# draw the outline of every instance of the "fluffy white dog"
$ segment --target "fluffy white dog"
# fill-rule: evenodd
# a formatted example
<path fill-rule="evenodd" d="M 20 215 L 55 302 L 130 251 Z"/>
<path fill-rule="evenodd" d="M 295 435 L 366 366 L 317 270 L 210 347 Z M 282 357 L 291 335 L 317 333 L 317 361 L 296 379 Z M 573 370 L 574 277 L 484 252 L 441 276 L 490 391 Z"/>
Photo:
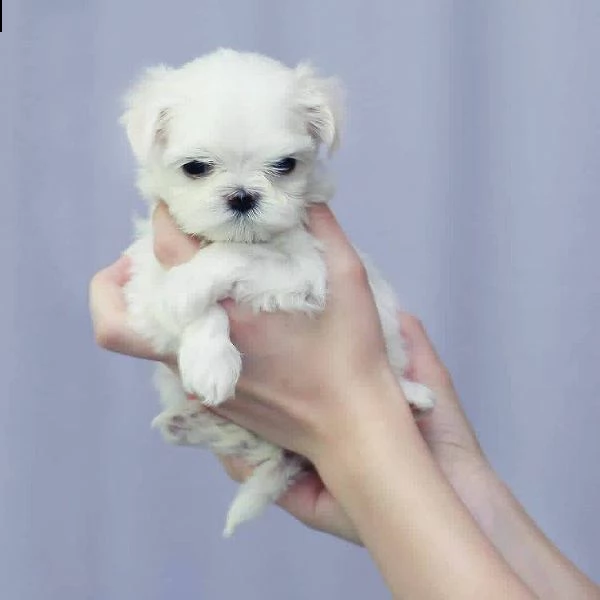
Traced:
<path fill-rule="evenodd" d="M 133 327 L 153 343 L 157 351 L 177 354 L 181 380 L 165 367 L 158 368 L 156 380 L 164 410 L 153 422 L 170 443 L 206 446 L 218 454 L 240 456 L 256 469 L 242 486 L 228 513 L 224 535 L 230 535 L 238 524 L 258 515 L 268 504 L 276 500 L 306 467 L 306 461 L 207 411 L 204 406 L 216 406 L 233 396 L 242 365 L 240 354 L 230 340 L 227 314 L 217 301 L 229 297 L 263 311 L 300 311 L 318 313 L 326 303 L 327 275 L 319 244 L 305 228 L 308 205 L 328 200 L 332 192 L 319 159 L 319 147 L 335 148 L 339 139 L 340 103 L 336 81 L 319 77 L 306 63 L 292 69 L 262 55 L 222 49 L 175 69 L 160 66 L 149 70 L 127 96 L 127 108 L 122 120 L 139 166 L 139 187 L 152 209 L 161 198 L 182 230 L 210 242 L 191 261 L 167 271 L 155 259 L 150 221 L 141 222 L 137 240 L 127 251 L 133 262 L 132 277 L 125 290 Z M 369 266 L 369 277 L 378 307 L 391 364 L 411 405 L 425 411 L 434 405 L 429 389 L 403 379 L 406 358 L 397 325 L 397 304 L 389 285 Z"/>

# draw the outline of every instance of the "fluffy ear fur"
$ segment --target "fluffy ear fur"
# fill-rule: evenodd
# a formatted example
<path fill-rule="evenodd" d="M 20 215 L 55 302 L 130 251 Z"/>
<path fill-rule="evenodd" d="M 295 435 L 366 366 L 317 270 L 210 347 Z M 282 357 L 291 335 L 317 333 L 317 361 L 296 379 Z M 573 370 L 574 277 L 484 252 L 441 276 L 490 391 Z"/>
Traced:
<path fill-rule="evenodd" d="M 342 114 L 342 93 L 341 86 L 335 78 L 319 78 L 313 69 L 308 63 L 302 63 L 296 67 L 296 74 L 298 86 L 298 97 L 301 110 L 304 114 L 309 132 L 318 142 L 326 145 L 330 153 L 336 149 L 339 143 Z"/>
<path fill-rule="evenodd" d="M 172 70 L 162 65 L 148 69 L 143 77 L 129 92 L 125 98 L 126 110 L 121 119 L 121 123 L 125 128 L 132 150 L 138 162 L 142 164 L 147 161 L 156 142 L 164 141 L 166 134 L 166 124 L 168 120 L 169 106 L 169 100 L 165 95 L 164 86 Z"/>

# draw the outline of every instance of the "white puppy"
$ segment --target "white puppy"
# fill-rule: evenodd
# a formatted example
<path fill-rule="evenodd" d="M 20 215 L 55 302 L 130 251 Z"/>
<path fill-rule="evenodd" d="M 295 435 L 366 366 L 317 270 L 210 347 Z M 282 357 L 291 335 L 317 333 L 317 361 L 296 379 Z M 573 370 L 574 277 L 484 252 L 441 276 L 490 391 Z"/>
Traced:
<path fill-rule="evenodd" d="M 177 354 L 181 380 L 165 367 L 159 367 L 156 380 L 164 410 L 153 422 L 171 443 L 202 445 L 221 455 L 240 455 L 256 470 L 242 486 L 228 513 L 225 534 L 230 535 L 238 524 L 256 516 L 270 503 L 276 500 L 306 467 L 306 461 L 205 410 L 204 406 L 216 406 L 233 396 L 242 365 L 240 354 L 230 340 L 228 318 L 218 301 L 228 296 L 258 310 L 319 312 L 326 303 L 327 276 L 319 244 L 305 229 L 307 207 L 312 203 L 328 201 L 331 191 L 318 158 L 320 145 L 334 150 L 339 137 L 340 101 L 336 82 L 318 77 L 307 64 L 292 69 L 261 55 L 221 49 L 175 70 L 161 66 L 148 71 L 127 97 L 127 109 L 122 120 L 139 166 L 139 187 L 152 209 L 161 198 L 182 230 L 210 241 L 191 261 L 166 272 L 155 259 L 150 221 L 140 223 L 138 239 L 127 251 L 133 262 L 132 279 L 125 288 L 132 326 L 152 342 L 158 351 Z M 381 318 L 390 361 L 409 401 L 419 410 L 431 409 L 434 399 L 427 388 L 403 379 L 406 358 L 397 323 L 397 305 L 390 286 L 369 266 L 369 276 Z"/>

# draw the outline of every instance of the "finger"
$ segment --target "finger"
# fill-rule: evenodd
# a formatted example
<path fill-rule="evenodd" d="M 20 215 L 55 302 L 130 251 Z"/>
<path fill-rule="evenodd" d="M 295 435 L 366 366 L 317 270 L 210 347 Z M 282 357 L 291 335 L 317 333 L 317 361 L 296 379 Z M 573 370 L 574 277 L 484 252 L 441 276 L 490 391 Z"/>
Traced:
<path fill-rule="evenodd" d="M 131 268 L 131 260 L 128 255 L 123 255 L 113 263 L 107 267 L 98 272 L 94 278 L 95 279 L 106 280 L 114 282 L 118 285 L 122 286 L 129 281 L 131 274 L 130 270 Z"/>
<path fill-rule="evenodd" d="M 314 515 L 314 505 L 316 500 L 322 491 L 324 486 L 318 474 L 312 471 L 306 471 L 293 484 L 276 502 L 276 504 L 297 518 L 304 522 L 309 521 Z"/>
<path fill-rule="evenodd" d="M 399 312 L 400 328 L 408 346 L 409 358 L 408 377 L 432 388 L 452 388 L 452 382 L 449 373 L 437 353 L 427 334 L 422 322 L 414 316 L 405 312 Z"/>
<path fill-rule="evenodd" d="M 236 456 L 231 456 L 217 455 L 218 459 L 231 479 L 237 482 L 243 482 L 250 476 L 253 470 L 244 459 Z"/>
<path fill-rule="evenodd" d="M 90 284 L 89 297 L 90 310 L 96 341 L 103 348 L 116 352 L 133 356 L 155 360 L 168 360 L 168 358 L 157 354 L 149 343 L 134 332 L 128 324 L 127 308 L 122 288 L 129 278 L 129 261 L 128 257 L 123 257 L 94 276 Z"/>
<path fill-rule="evenodd" d="M 228 420 L 243 428 L 260 436 L 264 433 L 265 424 L 273 421 L 273 412 L 277 411 L 267 404 L 258 400 L 261 396 L 254 391 L 249 391 L 243 381 L 243 376 L 241 376 L 236 389 L 236 393 L 234 397 L 230 398 L 225 402 L 216 406 L 211 406 L 211 411 L 219 416 Z"/>
<path fill-rule="evenodd" d="M 318 474 L 314 471 L 308 471 L 303 474 L 276 503 L 290 514 L 306 525 L 314 529 L 335 535 L 357 545 L 361 545 L 354 526 L 336 501 L 330 496 Z"/>
<path fill-rule="evenodd" d="M 357 279 L 360 284 L 364 283 L 366 274 L 361 260 L 356 251 L 348 239 L 337 220 L 328 206 L 324 204 L 319 204 L 311 207 L 309 213 L 309 228 L 318 240 L 322 242 L 325 248 L 325 259 L 327 264 L 331 287 L 343 287 Z"/>
<path fill-rule="evenodd" d="M 201 246 L 201 242 L 182 232 L 170 214 L 166 205 L 163 201 L 156 206 L 152 216 L 154 248 L 154 252 L 157 259 L 164 267 L 169 268 L 186 262 L 192 258 Z"/>
<path fill-rule="evenodd" d="M 309 224 L 311 231 L 324 246 L 324 258 L 327 270 L 327 301 L 326 314 L 333 318 L 344 328 L 359 315 L 367 317 L 364 322 L 368 322 L 368 315 L 372 316 L 376 310 L 366 268 L 356 250 L 351 244 L 330 209 L 325 205 L 317 205 L 311 208 Z"/>
<path fill-rule="evenodd" d="M 92 279 L 90 283 L 89 295 L 90 307 L 93 318 L 100 316 L 104 316 L 104 300 L 108 301 L 110 307 L 120 312 L 125 311 L 125 300 L 122 293 L 122 287 L 126 284 L 130 277 L 130 270 L 131 262 L 128 256 L 121 256 L 119 259 L 109 266 L 99 271 Z"/>

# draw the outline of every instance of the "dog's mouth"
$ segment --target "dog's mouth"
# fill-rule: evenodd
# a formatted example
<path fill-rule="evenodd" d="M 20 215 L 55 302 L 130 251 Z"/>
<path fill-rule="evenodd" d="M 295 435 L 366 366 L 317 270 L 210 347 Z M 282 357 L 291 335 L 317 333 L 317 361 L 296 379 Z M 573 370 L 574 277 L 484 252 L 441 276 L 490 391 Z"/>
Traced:
<path fill-rule="evenodd" d="M 241 211 L 228 208 L 224 210 L 222 206 L 211 215 L 206 215 L 206 219 L 200 214 L 193 219 L 184 220 L 188 224 L 181 227 L 187 234 L 192 236 L 204 246 L 214 242 L 224 242 L 254 244 L 266 243 L 295 227 L 298 220 L 289 215 L 271 214 L 259 203 L 249 209 Z M 300 226 L 302 222 L 300 218 L 299 222 Z"/>
<path fill-rule="evenodd" d="M 246 215 L 236 215 L 223 224 L 200 233 L 194 233 L 193 237 L 200 241 L 202 248 L 214 242 L 225 242 L 255 244 L 269 242 L 278 232 L 274 232 L 265 226 L 261 226 Z"/>
<path fill-rule="evenodd" d="M 213 243 L 214 240 L 209 239 L 205 236 L 200 234 L 190 234 L 190 238 L 191 236 L 197 243 L 199 247 L 199 249 L 202 249 L 208 246 Z"/>

